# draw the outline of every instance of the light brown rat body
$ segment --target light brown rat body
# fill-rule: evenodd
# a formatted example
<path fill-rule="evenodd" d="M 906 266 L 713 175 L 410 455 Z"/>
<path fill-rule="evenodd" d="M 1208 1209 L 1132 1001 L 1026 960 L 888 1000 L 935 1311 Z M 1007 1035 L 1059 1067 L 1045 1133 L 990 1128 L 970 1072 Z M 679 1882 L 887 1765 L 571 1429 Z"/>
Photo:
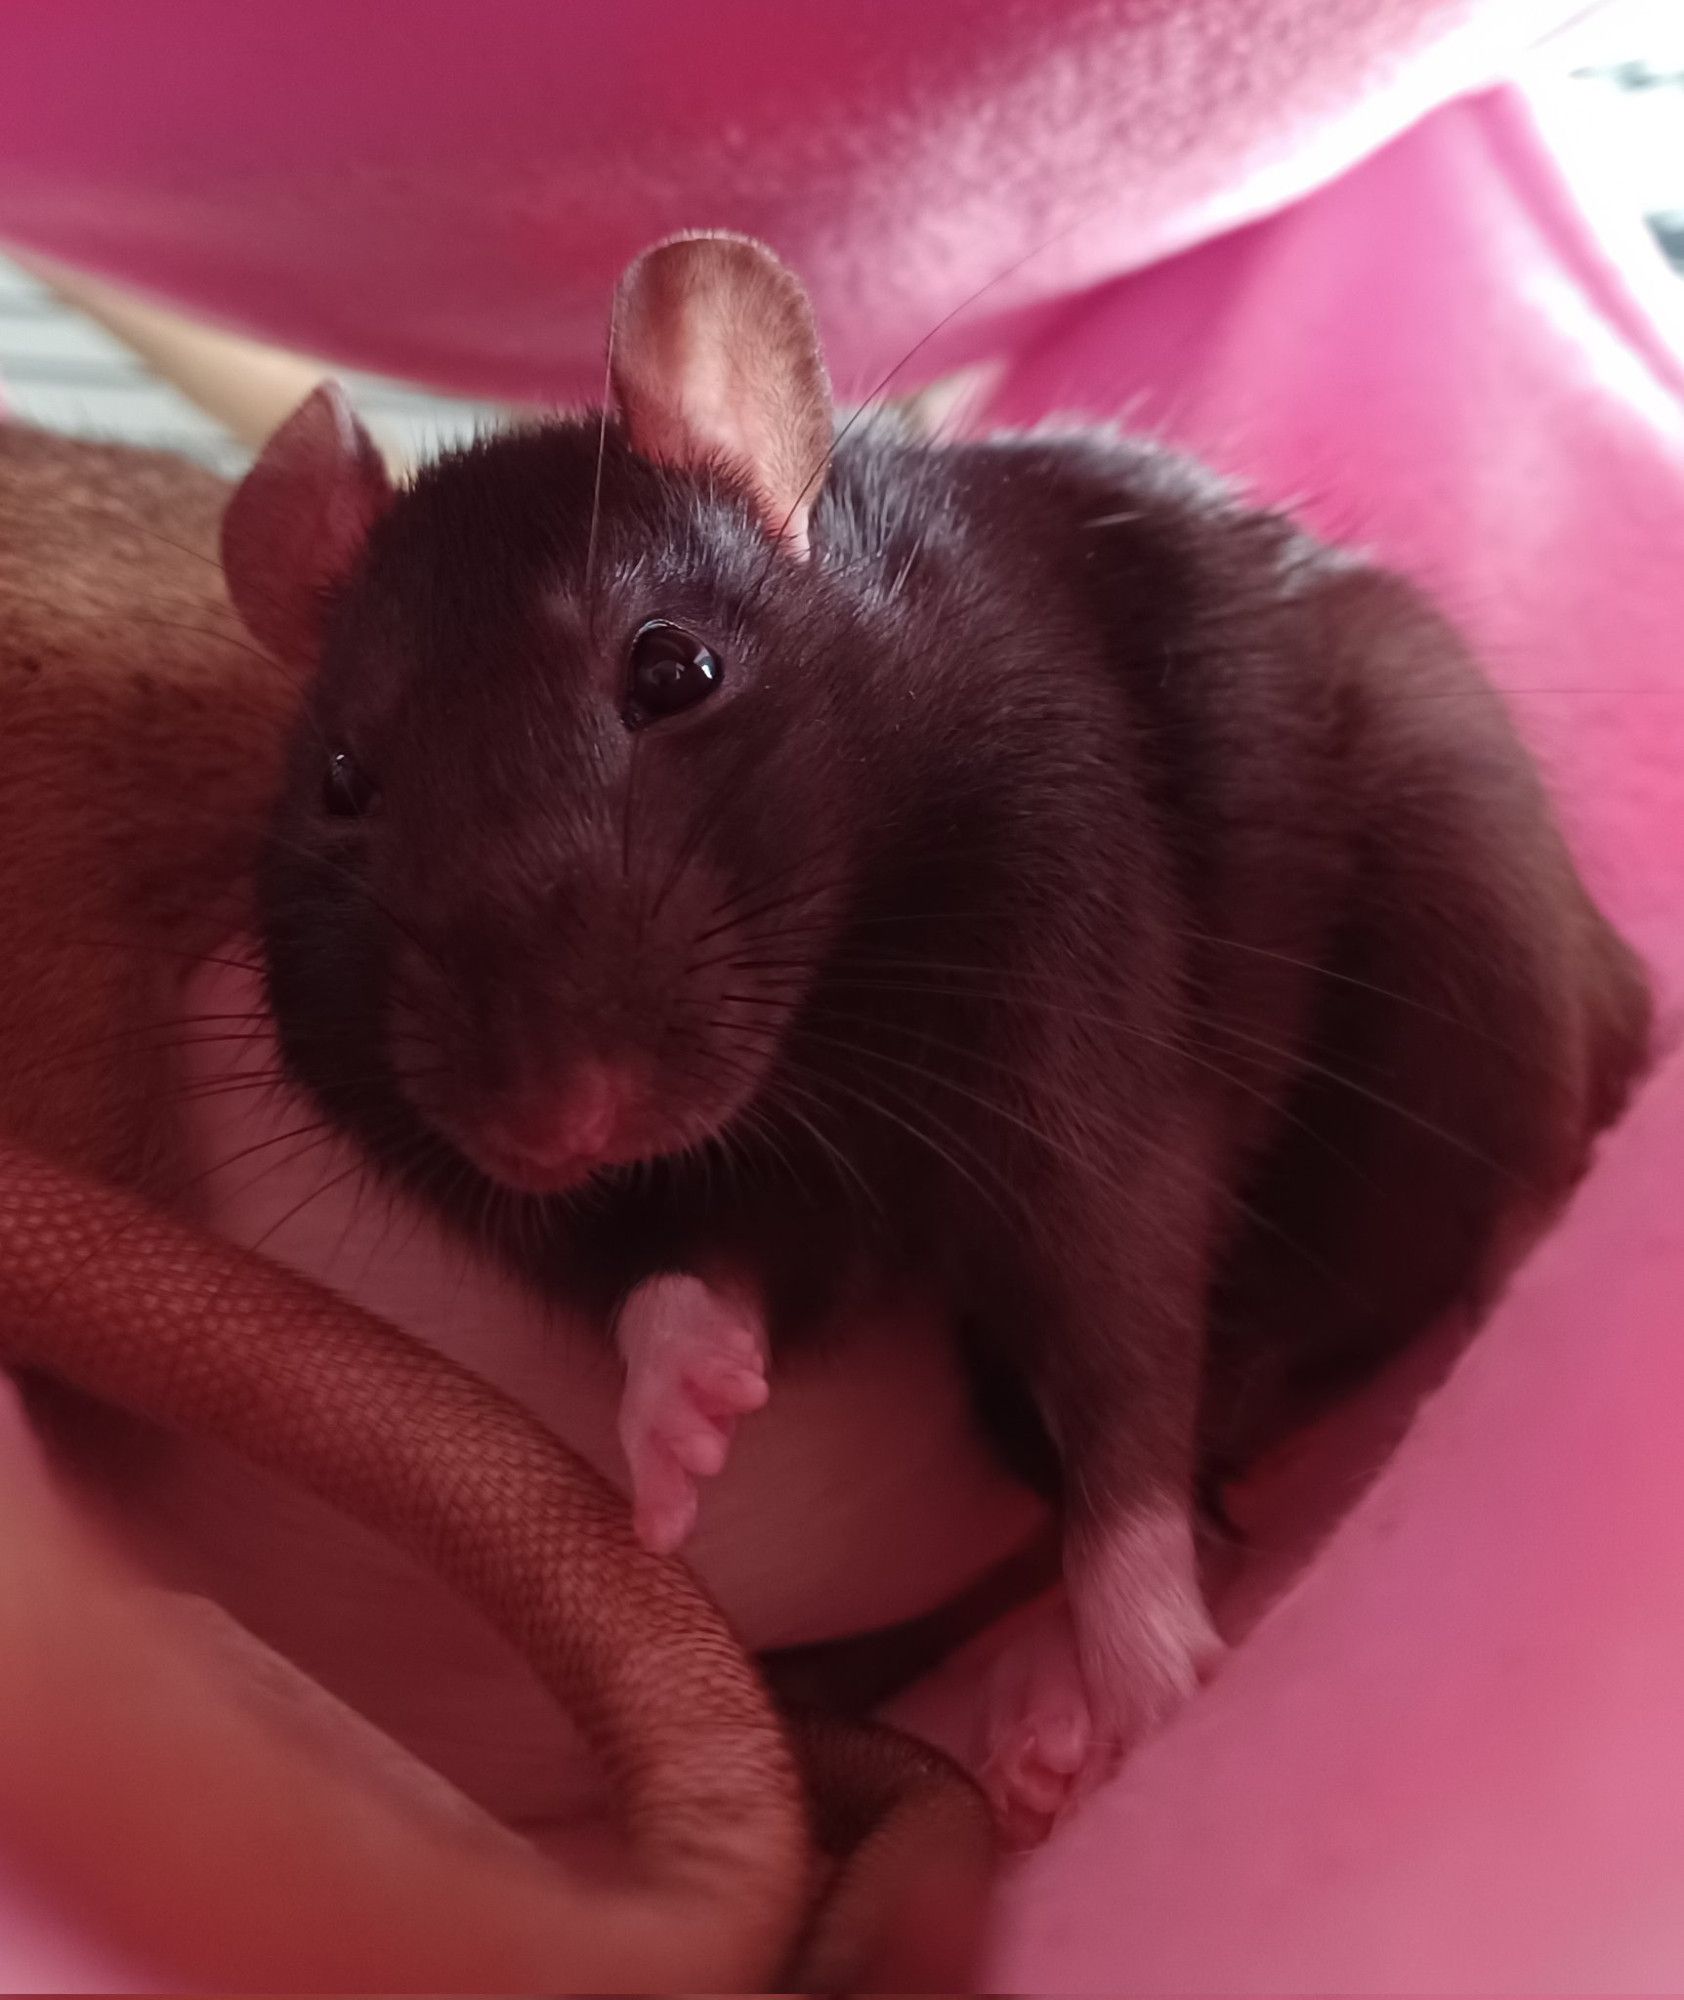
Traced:
<path fill-rule="evenodd" d="M 72 1167 L 158 1193 L 172 1170 L 170 1121 L 162 1115 L 169 1053 L 164 1043 L 183 969 L 240 922 L 251 855 L 276 782 L 281 734 L 295 704 L 286 678 L 250 644 L 228 607 L 214 551 L 227 483 L 168 454 L 67 440 L 15 423 L 0 425 L 0 736 L 5 760 L 0 795 L 0 908 L 5 911 L 6 952 L 0 966 L 0 1128 Z"/>
<path fill-rule="evenodd" d="M 583 1724 L 627 1801 L 642 1880 L 619 1894 L 583 1893 L 567 1881 L 463 1876 L 460 1915 L 483 1982 L 513 1986 L 754 1987 L 781 1977 L 814 1878 L 801 1803 L 786 1739 L 750 1662 L 686 1571 L 639 1550 L 609 1489 L 511 1403 L 392 1327 L 259 1259 L 212 1242 L 151 1204 L 184 1202 L 169 1067 L 181 974 L 241 921 L 250 859 L 270 799 L 293 695 L 284 673 L 242 636 L 228 608 L 213 551 L 226 485 L 174 458 L 0 427 L 0 887 L 9 947 L 0 975 L 0 1149 L 0 1352 L 157 1423 L 229 1443 L 395 1537 L 447 1574 L 520 1648 Z M 299 1907 L 293 1979 L 356 1985 L 375 1977 L 368 1939 Z M 441 1932 L 438 1910 L 379 1944 L 410 1977 Z M 51 1788 L 6 1794 L 13 1827 L 44 1835 L 52 1821 Z M 892 1799 L 954 1803 L 950 1779 L 928 1764 Z M 67 1871 L 76 1889 L 122 1902 L 122 1866 Z M 237 1940 L 191 1968 L 213 1982 L 251 1969 Z M 844 1957 L 871 1924 L 849 1917 Z"/>

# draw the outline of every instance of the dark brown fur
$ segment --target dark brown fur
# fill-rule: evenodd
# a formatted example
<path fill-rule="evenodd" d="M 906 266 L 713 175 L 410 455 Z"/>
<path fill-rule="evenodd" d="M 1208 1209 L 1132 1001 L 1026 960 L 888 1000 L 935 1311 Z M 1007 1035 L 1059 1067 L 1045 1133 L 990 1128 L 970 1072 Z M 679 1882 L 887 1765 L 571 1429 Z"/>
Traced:
<path fill-rule="evenodd" d="M 868 431 L 843 442 L 814 513 L 810 565 L 769 549 L 750 491 L 726 470 L 655 469 L 594 418 L 484 442 L 431 468 L 383 514 L 328 619 L 321 671 L 262 878 L 271 993 L 294 1074 L 384 1162 L 537 1284 L 612 1304 L 651 1271 L 746 1267 L 765 1289 L 775 1343 L 827 1322 L 851 1279 L 934 1289 L 964 1328 L 991 1408 L 1027 1451 L 1025 1386 L 1057 1446 L 1077 1531 L 1251 1453 L 1292 1416 L 1462 1304 L 1485 1301 L 1518 1240 L 1565 1197 L 1645 1060 L 1649 1002 L 1638 966 L 1585 897 L 1526 751 L 1452 632 L 1405 584 L 1311 540 L 1168 454 L 1091 435 L 931 447 Z M 501 1093 L 548 1090 L 582 1053 L 647 1063 L 661 1110 L 648 1161 L 564 1198 L 499 1197 L 451 1140 Z M 698 630 L 727 660 L 728 692 L 670 729 L 629 736 L 621 720 L 627 636 L 653 616 Z M 349 748 L 380 794 L 365 820 L 323 816 L 323 743 Z"/>

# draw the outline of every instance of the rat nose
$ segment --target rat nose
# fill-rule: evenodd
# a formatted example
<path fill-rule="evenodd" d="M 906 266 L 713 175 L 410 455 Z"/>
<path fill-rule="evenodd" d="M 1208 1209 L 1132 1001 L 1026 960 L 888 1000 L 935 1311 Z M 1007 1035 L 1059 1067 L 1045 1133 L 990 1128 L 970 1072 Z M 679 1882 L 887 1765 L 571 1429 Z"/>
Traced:
<path fill-rule="evenodd" d="M 631 1094 L 625 1077 L 599 1061 L 581 1061 L 558 1089 L 532 1089 L 501 1106 L 483 1125 L 483 1139 L 498 1166 L 513 1178 L 559 1185 L 609 1161 L 626 1132 Z"/>

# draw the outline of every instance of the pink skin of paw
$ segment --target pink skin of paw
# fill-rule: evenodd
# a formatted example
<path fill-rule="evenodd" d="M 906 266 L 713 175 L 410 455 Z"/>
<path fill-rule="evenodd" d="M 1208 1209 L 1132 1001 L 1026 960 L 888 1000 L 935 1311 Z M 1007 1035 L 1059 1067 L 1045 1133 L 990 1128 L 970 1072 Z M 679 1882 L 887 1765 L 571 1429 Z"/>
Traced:
<path fill-rule="evenodd" d="M 763 1407 L 769 1398 L 764 1337 L 757 1314 L 742 1301 L 687 1275 L 663 1275 L 640 1284 L 620 1310 L 615 1337 L 627 1369 L 617 1428 L 631 1478 L 635 1533 L 647 1549 L 664 1555 L 677 1551 L 693 1531 L 699 1507 L 698 1481 L 716 1476 L 726 1464 L 737 1420 Z"/>
<path fill-rule="evenodd" d="M 1029 1847 L 1116 1768 L 1132 1745 L 1169 1719 L 1213 1669 L 1222 1652 L 1199 1591 L 1192 1530 L 1187 1514 L 1168 1508 L 1137 1513 L 1067 1557 L 1067 1589 L 1025 1609 L 1009 1627 L 987 1673 L 987 1694 L 972 1762 L 1008 1844 Z M 627 1369 L 617 1428 L 631 1476 L 635 1531 L 655 1553 L 676 1553 L 696 1526 L 700 1482 L 724 1469 L 737 1420 L 764 1406 L 769 1397 L 763 1329 L 753 1307 L 692 1275 L 665 1275 L 638 1286 L 619 1315 L 615 1336 Z"/>
<path fill-rule="evenodd" d="M 973 1769 L 992 1806 L 1001 1838 L 1010 1846 L 1023 1849 L 1044 1839 L 1072 1796 L 1091 1757 L 1093 1725 L 1067 1601 L 1061 1591 L 1020 1614 L 988 1672 L 980 1739 L 973 1757 Z"/>
<path fill-rule="evenodd" d="M 1185 1517 L 1169 1512 L 1132 1519 L 1070 1563 L 1066 1589 L 1021 1612 L 990 1666 L 974 1769 L 992 1804 L 1002 1837 L 1011 1846 L 1027 1847 L 1044 1839 L 1059 1819 L 1115 1770 L 1128 1750 L 1170 1718 L 1216 1668 L 1222 1651 L 1198 1589 L 1191 1528 Z"/>

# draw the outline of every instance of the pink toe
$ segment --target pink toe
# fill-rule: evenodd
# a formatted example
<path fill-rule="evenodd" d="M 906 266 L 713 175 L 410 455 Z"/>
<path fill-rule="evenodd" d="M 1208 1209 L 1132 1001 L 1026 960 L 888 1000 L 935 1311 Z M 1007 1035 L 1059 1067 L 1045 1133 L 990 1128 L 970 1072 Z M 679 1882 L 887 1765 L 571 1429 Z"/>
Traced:
<path fill-rule="evenodd" d="M 712 1413 L 732 1415 L 750 1412 L 763 1406 L 769 1398 L 769 1386 L 764 1376 L 757 1371 L 732 1365 L 691 1376 L 686 1380 L 686 1390 L 697 1406 Z"/>
<path fill-rule="evenodd" d="M 728 1457 L 730 1440 L 724 1432 L 713 1426 L 694 1426 L 679 1434 L 666 1436 L 665 1442 L 674 1459 L 688 1473 L 697 1477 L 714 1477 L 723 1469 Z"/>
<path fill-rule="evenodd" d="M 697 1480 L 717 1477 L 728 1460 L 736 1419 L 761 1408 L 769 1398 L 764 1347 L 756 1324 L 694 1277 L 663 1276 L 638 1288 L 620 1315 L 616 1334 L 628 1367 L 618 1433 L 631 1471 L 637 1533 L 647 1547 L 668 1553 L 680 1546 L 694 1528 L 698 1512 Z"/>
<path fill-rule="evenodd" d="M 638 1539 L 647 1550 L 658 1555 L 675 1554 L 688 1538 L 694 1526 L 697 1513 L 697 1502 L 693 1489 L 687 1489 L 683 1497 L 658 1504 L 640 1503 L 635 1511 L 634 1524 Z"/>
<path fill-rule="evenodd" d="M 670 1554 L 680 1547 L 694 1526 L 698 1503 L 692 1478 L 658 1440 L 645 1439 L 631 1458 L 633 1493 L 633 1528 L 640 1542 L 653 1553 Z"/>
<path fill-rule="evenodd" d="M 765 1375 L 757 1369 L 743 1368 L 733 1372 L 724 1385 L 724 1392 L 730 1396 L 735 1409 L 745 1412 L 762 1408 L 770 1397 L 770 1385 Z"/>
<path fill-rule="evenodd" d="M 1039 1844 L 1049 1834 L 1070 1794 L 1069 1782 L 1040 1769 L 1027 1755 L 1018 1755 L 982 1774 L 983 1789 L 987 1795 L 1002 1839 L 1010 1846 L 1019 1849 Z"/>

